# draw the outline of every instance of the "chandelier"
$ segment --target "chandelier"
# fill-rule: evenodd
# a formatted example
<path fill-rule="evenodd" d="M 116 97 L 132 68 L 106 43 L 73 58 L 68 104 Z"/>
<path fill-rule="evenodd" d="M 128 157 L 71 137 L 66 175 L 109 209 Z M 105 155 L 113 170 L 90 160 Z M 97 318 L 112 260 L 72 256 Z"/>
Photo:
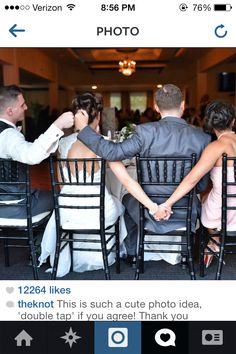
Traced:
<path fill-rule="evenodd" d="M 125 60 L 119 62 L 119 73 L 120 71 L 123 75 L 128 76 L 132 75 L 135 71 L 136 67 L 136 62 L 132 60 L 125 59 Z"/>

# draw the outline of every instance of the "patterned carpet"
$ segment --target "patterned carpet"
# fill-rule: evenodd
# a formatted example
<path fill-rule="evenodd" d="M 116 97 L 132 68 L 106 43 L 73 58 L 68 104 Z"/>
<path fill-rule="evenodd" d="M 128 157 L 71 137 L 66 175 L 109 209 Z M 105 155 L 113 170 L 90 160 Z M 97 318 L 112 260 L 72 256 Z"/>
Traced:
<path fill-rule="evenodd" d="M 5 268 L 4 264 L 3 245 L 1 241 L 0 246 L 0 280 L 28 280 L 33 279 L 31 266 L 29 264 L 29 254 L 27 249 L 10 249 L 10 266 Z M 151 262 L 145 262 L 145 273 L 140 275 L 140 280 L 189 280 L 190 278 L 187 270 L 178 265 L 173 266 L 163 261 Z M 79 273 L 71 272 L 64 277 L 58 279 L 65 280 L 103 280 L 105 279 L 103 270 L 98 270 L 89 272 Z M 226 263 L 223 269 L 223 274 L 222 279 L 227 280 L 236 280 L 236 255 L 228 255 L 224 258 Z M 134 269 L 133 269 L 121 260 L 121 273 L 116 275 L 114 265 L 110 267 L 112 280 L 134 280 Z M 213 261 L 212 265 L 207 270 L 204 278 L 199 278 L 199 267 L 196 261 L 195 266 L 197 280 L 214 280 L 216 268 L 216 261 Z M 39 278 L 42 280 L 50 280 L 50 274 L 44 271 L 50 267 L 47 263 L 39 269 Z"/>

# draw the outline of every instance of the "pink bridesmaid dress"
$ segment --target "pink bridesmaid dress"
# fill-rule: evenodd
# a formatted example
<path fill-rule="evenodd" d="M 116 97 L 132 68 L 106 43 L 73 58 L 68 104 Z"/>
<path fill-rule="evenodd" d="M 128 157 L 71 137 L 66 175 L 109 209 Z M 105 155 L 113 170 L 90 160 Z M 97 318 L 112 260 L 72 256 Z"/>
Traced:
<path fill-rule="evenodd" d="M 221 228 L 221 209 L 222 203 L 221 199 L 222 183 L 222 166 L 217 166 L 212 169 L 210 173 L 210 177 L 212 181 L 213 185 L 212 189 L 204 203 L 202 205 L 202 210 L 201 219 L 202 223 L 205 227 L 220 230 Z M 236 210 L 230 210 L 227 214 L 227 230 L 230 231 L 236 230 Z M 234 181 L 234 167 L 228 167 L 228 181 Z M 235 198 L 228 198 L 227 203 L 232 206 L 236 206 Z M 236 187 L 231 185 L 228 189 L 228 193 L 236 193 Z"/>

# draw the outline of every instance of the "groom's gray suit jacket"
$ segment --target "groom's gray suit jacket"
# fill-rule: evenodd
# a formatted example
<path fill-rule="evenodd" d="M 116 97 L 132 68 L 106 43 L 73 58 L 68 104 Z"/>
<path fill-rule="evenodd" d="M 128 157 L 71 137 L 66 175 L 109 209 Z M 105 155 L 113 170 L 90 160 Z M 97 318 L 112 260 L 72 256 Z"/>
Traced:
<path fill-rule="evenodd" d="M 78 139 L 80 140 L 99 156 L 107 160 L 113 161 L 122 160 L 134 157 L 137 153 L 144 157 L 167 156 L 191 156 L 192 153 L 196 153 L 198 160 L 205 146 L 211 141 L 210 136 L 204 133 L 199 129 L 188 125 L 184 119 L 173 117 L 165 117 L 157 122 L 137 125 L 135 134 L 130 138 L 118 144 L 111 141 L 105 140 L 92 129 L 89 127 L 84 128 L 78 135 Z M 183 221 L 174 213 L 168 221 L 157 222 L 147 213 L 147 220 L 146 227 L 150 230 L 163 233 L 171 231 L 184 226 Z M 207 188 L 208 182 L 208 176 L 206 176 L 198 183 L 197 190 L 199 192 L 203 191 Z M 192 230 L 194 231 L 198 205 L 198 199 L 194 197 Z"/>

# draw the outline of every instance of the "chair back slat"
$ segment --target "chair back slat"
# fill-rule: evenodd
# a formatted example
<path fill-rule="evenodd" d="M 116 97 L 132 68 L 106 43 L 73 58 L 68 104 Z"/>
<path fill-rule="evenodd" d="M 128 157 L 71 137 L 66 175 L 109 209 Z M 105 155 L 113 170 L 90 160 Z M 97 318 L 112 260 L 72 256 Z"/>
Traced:
<path fill-rule="evenodd" d="M 93 184 L 94 178 L 95 166 L 95 162 L 93 161 L 92 160 L 91 173 L 91 181 Z"/>
<path fill-rule="evenodd" d="M 75 173 L 76 183 L 79 183 L 79 171 L 80 173 L 79 168 L 77 162 L 76 164 L 75 162 L 74 167 Z"/>
<path fill-rule="evenodd" d="M 83 180 L 86 185 L 86 178 L 87 174 L 86 165 L 86 161 L 83 161 Z"/>
<path fill-rule="evenodd" d="M 173 168 L 172 177 L 174 184 L 176 181 L 176 161 L 173 161 Z"/>
<path fill-rule="evenodd" d="M 160 179 L 160 174 L 159 165 L 158 161 L 156 161 L 155 168 L 156 175 L 158 180 Z"/>
<path fill-rule="evenodd" d="M 236 160 L 235 158 L 233 166 L 234 168 L 234 179 L 236 182 Z"/>
<path fill-rule="evenodd" d="M 72 180 L 71 167 L 69 161 L 65 161 L 65 166 L 66 164 L 68 178 L 70 183 L 72 182 Z M 62 169 L 63 178 L 65 181 L 65 177 L 63 171 Z"/>
<path fill-rule="evenodd" d="M 63 171 L 63 168 L 62 161 L 60 161 L 58 162 L 58 166 L 59 172 L 58 173 L 60 177 L 60 179 L 63 181 L 61 182 L 65 182 L 64 177 L 64 175 L 62 171 Z"/>

